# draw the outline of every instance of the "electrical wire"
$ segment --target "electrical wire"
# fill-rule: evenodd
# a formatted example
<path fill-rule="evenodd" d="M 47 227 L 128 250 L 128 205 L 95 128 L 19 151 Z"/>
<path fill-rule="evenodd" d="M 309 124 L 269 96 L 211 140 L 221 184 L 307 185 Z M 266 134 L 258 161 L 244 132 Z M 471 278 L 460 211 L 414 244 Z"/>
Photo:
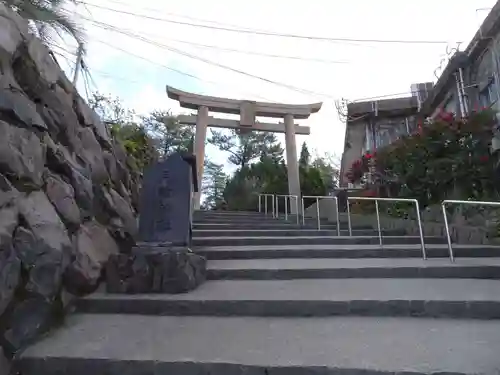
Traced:
<path fill-rule="evenodd" d="M 330 95 L 316 92 L 273 80 L 250 73 L 203 58 L 178 49 L 146 38 L 140 35 L 120 29 L 120 28 L 97 21 L 89 20 L 97 25 L 110 31 L 114 31 L 159 47 L 195 60 L 204 62 L 209 65 L 216 66 L 223 69 L 231 71 L 235 73 L 259 80 L 295 91 L 303 94 L 315 96 L 332 98 Z"/>
<path fill-rule="evenodd" d="M 82 65 L 82 78 L 87 99 L 87 103 L 90 99 L 90 92 L 91 92 L 89 83 L 88 81 L 87 70 Z"/>
<path fill-rule="evenodd" d="M 66 62 L 67 63 L 69 68 L 72 69 L 72 67 L 75 63 L 70 60 L 67 56 L 59 52 L 55 51 L 50 51 L 53 53 L 58 56 L 63 58 Z M 58 62 L 59 67 L 62 69 L 62 68 Z"/>
<path fill-rule="evenodd" d="M 147 58 L 141 55 L 133 53 L 115 45 L 99 39 L 93 38 L 93 40 L 97 42 L 108 46 L 112 48 L 145 61 L 176 73 L 181 75 L 196 79 L 202 82 L 210 84 L 217 86 L 226 86 L 218 82 L 208 80 L 197 76 L 193 74 L 182 71 L 157 62 Z M 270 99 L 254 93 L 249 93 L 253 96 L 257 97 L 266 101 L 270 101 Z M 228 88 L 229 86 L 232 90 L 236 88 L 231 86 L 227 85 Z M 236 89 L 241 92 L 240 88 Z"/>
<path fill-rule="evenodd" d="M 192 46 L 197 47 L 208 49 L 212 49 L 227 52 L 231 52 L 243 54 L 274 58 L 296 60 L 301 61 L 314 62 L 328 64 L 351 64 L 352 62 L 348 61 L 313 58 L 299 56 L 293 55 L 289 55 L 271 54 L 257 51 L 253 51 L 217 46 L 215 45 L 205 44 L 179 39 L 171 38 L 167 38 L 154 34 L 149 33 L 141 32 L 141 35 L 152 37 L 160 37 L 164 40 L 181 43 Z M 121 30 L 129 32 L 133 32 L 133 30 L 121 28 Z M 98 21 L 92 21 L 95 22 L 100 22 Z"/>
<path fill-rule="evenodd" d="M 377 43 L 400 44 L 448 44 L 450 41 L 433 40 L 394 40 L 372 39 L 339 38 L 312 36 L 294 34 L 280 33 L 268 31 L 253 30 L 247 29 L 218 26 L 212 26 L 189 22 L 179 21 L 158 17 L 126 11 L 80 1 L 80 3 L 101 9 L 111 11 L 117 13 L 124 14 L 140 18 L 164 22 L 188 26 L 208 29 L 239 33 L 267 36 L 281 37 L 299 39 L 337 42 Z"/>
<path fill-rule="evenodd" d="M 129 78 L 127 78 L 120 76 L 113 75 L 108 73 L 104 71 L 98 70 L 94 68 L 92 68 L 92 71 L 96 74 L 105 78 L 115 79 L 116 80 L 133 83 L 136 84 L 144 84 L 144 82 L 142 81 L 133 80 Z"/>
<path fill-rule="evenodd" d="M 388 98 L 396 96 L 404 96 L 402 95 L 410 96 L 414 93 L 410 91 L 409 92 L 407 91 L 408 92 L 404 92 L 389 94 L 376 96 L 360 98 L 360 99 L 353 100 L 352 103 L 367 101 L 374 99 L 381 99 Z"/>
<path fill-rule="evenodd" d="M 73 56 L 74 56 L 78 55 L 74 52 L 70 51 L 67 49 L 56 44 L 50 43 L 51 42 L 47 43 L 50 47 L 51 48 L 55 48 L 59 49 L 64 52 Z"/>

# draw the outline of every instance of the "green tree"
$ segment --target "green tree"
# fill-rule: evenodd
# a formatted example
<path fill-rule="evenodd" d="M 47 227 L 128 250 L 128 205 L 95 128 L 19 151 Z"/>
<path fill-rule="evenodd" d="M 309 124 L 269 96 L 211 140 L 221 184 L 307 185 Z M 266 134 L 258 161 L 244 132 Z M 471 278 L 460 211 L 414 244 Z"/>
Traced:
<path fill-rule="evenodd" d="M 156 151 L 153 139 L 149 136 L 147 131 L 142 125 L 135 122 L 134 119 L 135 114 L 133 110 L 126 109 L 118 97 L 114 97 L 97 93 L 93 93 L 92 97 L 89 101 L 90 106 L 107 126 L 112 136 L 123 145 L 129 155 L 133 157 L 138 168 L 142 169 L 158 158 L 158 155 Z"/>
<path fill-rule="evenodd" d="M 158 158 L 158 155 L 151 139 L 143 127 L 134 123 L 124 124 L 124 125 L 115 124 L 110 127 L 112 136 L 123 144 L 128 154 L 133 157 L 139 169 L 142 169 L 150 164 Z"/>
<path fill-rule="evenodd" d="M 62 32 L 71 36 L 81 45 L 85 45 L 85 34 L 82 27 L 78 23 L 74 21 L 73 14 L 68 11 L 64 6 L 67 4 L 76 1 L 70 0 L 0 0 L 0 2 L 11 8 L 21 16 L 29 21 L 32 31 L 42 39 L 46 43 L 54 42 L 54 35 L 60 36 Z"/>
<path fill-rule="evenodd" d="M 229 134 L 219 131 L 211 130 L 211 136 L 207 142 L 218 147 L 222 151 L 230 153 L 228 161 L 240 168 L 244 168 L 257 158 L 262 157 L 267 157 L 279 162 L 282 158 L 283 150 L 277 141 L 276 137 L 273 133 L 265 132 L 250 132 L 237 129 L 232 129 Z"/>
<path fill-rule="evenodd" d="M 301 166 L 305 168 L 309 166 L 311 157 L 311 155 L 308 149 L 306 142 L 305 141 L 302 145 L 302 146 L 299 159 L 299 166 Z"/>
<path fill-rule="evenodd" d="M 223 165 L 206 160 L 205 163 L 203 180 L 202 185 L 202 192 L 205 196 L 204 205 L 204 209 L 214 209 L 220 207 L 224 199 L 224 190 L 226 186 L 227 176 L 224 172 Z"/>
<path fill-rule="evenodd" d="M 158 150 L 163 155 L 168 155 L 174 152 L 193 152 L 194 131 L 192 126 L 179 123 L 178 118 L 169 111 L 153 111 L 147 116 L 142 116 L 142 124 L 151 136 L 155 138 Z"/>
<path fill-rule="evenodd" d="M 333 191 L 338 185 L 340 173 L 339 166 L 339 162 L 335 159 L 333 155 L 327 153 L 323 156 L 317 155 L 311 164 L 312 167 L 318 170 L 325 186 L 327 192 Z"/>
<path fill-rule="evenodd" d="M 89 100 L 89 105 L 99 116 L 103 122 L 109 125 L 118 124 L 122 125 L 132 123 L 135 115 L 135 111 L 125 108 L 119 97 L 114 97 L 95 92 Z"/>

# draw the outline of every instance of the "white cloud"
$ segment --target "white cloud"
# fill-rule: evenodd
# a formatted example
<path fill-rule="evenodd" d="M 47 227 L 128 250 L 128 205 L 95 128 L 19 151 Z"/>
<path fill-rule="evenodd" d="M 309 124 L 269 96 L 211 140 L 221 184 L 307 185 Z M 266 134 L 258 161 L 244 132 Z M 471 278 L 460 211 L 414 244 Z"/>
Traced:
<path fill-rule="evenodd" d="M 295 103 L 324 102 L 321 112 L 302 122 L 312 127 L 312 134 L 306 139 L 312 148 L 341 155 L 343 146 L 344 126 L 337 117 L 333 99 L 344 97 L 352 99 L 410 91 L 410 83 L 435 80 L 433 73 L 445 51 L 445 45 L 340 43 L 272 37 L 220 31 L 168 23 L 116 13 L 90 6 L 91 16 L 81 4 L 77 11 L 96 20 L 143 35 L 147 38 L 232 68 L 315 92 L 321 95 L 309 95 L 271 84 L 182 56 L 167 50 L 127 36 L 97 28 L 89 22 L 85 23 L 89 34 L 88 63 L 92 69 L 103 70 L 111 74 L 139 81 L 127 87 L 124 80 L 119 87 L 126 91 L 113 94 L 130 98 L 129 102 L 140 111 L 160 107 L 178 109 L 177 103 L 168 100 L 164 90 L 164 78 L 159 72 L 155 78 L 147 74 L 148 69 L 160 72 L 161 68 L 96 42 L 99 39 L 160 64 L 173 67 L 217 84 L 209 83 L 178 75 L 179 88 L 187 90 L 194 86 L 199 93 L 225 97 Z M 304 3 L 281 0 L 244 2 L 231 0 L 144 0 L 139 3 L 129 0 L 114 0 L 102 1 L 88 0 L 96 5 L 180 21 L 197 22 L 193 18 L 213 20 L 213 25 L 232 24 L 241 28 L 262 29 L 282 33 L 366 39 L 380 39 L 469 41 L 487 12 L 475 10 L 493 6 L 495 0 L 460 1 L 452 0 L 422 0 L 417 2 L 388 0 L 310 0 Z M 351 64 L 327 64 L 308 61 L 277 59 L 189 46 L 171 39 L 182 40 L 228 48 L 330 60 L 348 60 Z M 97 78 L 99 84 L 111 89 L 110 81 Z M 298 139 L 299 146 L 304 139 Z"/>

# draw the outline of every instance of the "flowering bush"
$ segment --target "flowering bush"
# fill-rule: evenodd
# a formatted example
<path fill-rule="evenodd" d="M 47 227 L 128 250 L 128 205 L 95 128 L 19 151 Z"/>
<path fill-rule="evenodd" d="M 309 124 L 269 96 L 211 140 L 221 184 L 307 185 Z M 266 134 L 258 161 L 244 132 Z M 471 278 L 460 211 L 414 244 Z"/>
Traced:
<path fill-rule="evenodd" d="M 443 199 L 447 198 L 452 191 L 464 199 L 473 198 L 477 199 L 495 195 L 496 189 L 494 182 L 495 157 L 490 154 L 490 147 L 496 120 L 493 112 L 486 110 L 472 113 L 468 118 L 457 119 L 451 113 L 441 112 L 436 119 L 425 125 L 419 127 L 416 133 L 410 136 L 402 138 L 390 145 L 378 151 L 376 163 L 377 174 L 384 180 L 392 182 L 392 195 L 399 197 L 417 198 L 423 206 L 439 202 Z"/>
<path fill-rule="evenodd" d="M 365 154 L 359 159 L 354 161 L 346 174 L 346 176 L 351 183 L 355 183 L 360 181 L 366 172 L 367 173 L 369 170 L 369 160 L 374 158 L 375 154 L 371 154 L 369 152 Z"/>

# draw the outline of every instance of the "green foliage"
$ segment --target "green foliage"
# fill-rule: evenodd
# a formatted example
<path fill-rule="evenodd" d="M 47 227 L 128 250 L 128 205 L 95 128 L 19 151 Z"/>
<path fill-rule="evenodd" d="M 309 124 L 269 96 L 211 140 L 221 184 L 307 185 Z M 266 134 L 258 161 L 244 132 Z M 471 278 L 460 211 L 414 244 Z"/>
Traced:
<path fill-rule="evenodd" d="M 306 143 L 305 141 L 302 145 L 302 146 L 299 159 L 299 164 L 300 166 L 305 168 L 310 164 L 311 156 Z"/>
<path fill-rule="evenodd" d="M 376 161 L 377 174 L 381 183 L 389 185 L 391 194 L 398 197 L 417 198 L 423 207 L 432 204 L 438 203 L 451 196 L 458 199 L 481 199 L 497 197 L 497 192 L 494 182 L 494 158 L 490 153 L 490 148 L 495 120 L 494 114 L 490 111 L 484 111 L 479 113 L 473 113 L 469 119 L 455 119 L 449 114 L 444 114 L 437 120 L 421 128 L 420 132 L 409 137 L 403 138 L 391 145 L 379 151 L 375 157 Z"/>
<path fill-rule="evenodd" d="M 223 165 L 206 160 L 205 163 L 203 180 L 202 187 L 202 191 L 205 197 L 204 205 L 205 209 L 215 209 L 221 207 L 224 201 L 224 191 L 227 181 L 227 176 L 224 172 Z"/>
<path fill-rule="evenodd" d="M 126 109 L 119 98 L 97 92 L 95 92 L 89 100 L 89 106 L 98 114 L 102 121 L 110 125 L 117 124 L 124 125 L 132 122 L 136 113 L 132 110 Z"/>
<path fill-rule="evenodd" d="M 170 111 L 154 111 L 147 116 L 142 117 L 142 124 L 151 136 L 155 139 L 158 152 L 162 155 L 166 156 L 174 152 L 193 152 L 194 131 L 192 126 L 179 123 L 177 116 L 172 115 Z"/>
<path fill-rule="evenodd" d="M 144 129 L 139 125 L 131 123 L 123 125 L 116 124 L 110 125 L 110 130 L 113 137 L 122 143 L 128 154 L 133 157 L 138 168 L 142 170 L 145 167 L 157 159 L 157 153 L 149 137 Z"/>
<path fill-rule="evenodd" d="M 55 34 L 60 36 L 62 32 L 71 36 L 81 45 L 85 44 L 85 34 L 81 26 L 74 21 L 74 15 L 63 6 L 68 3 L 73 3 L 76 1 L 70 0 L 0 0 L 0 2 L 14 10 L 22 17 L 30 21 L 30 25 L 33 32 L 37 35 L 46 43 L 50 43 L 54 41 Z"/>
<path fill-rule="evenodd" d="M 315 159 L 312 161 L 311 166 L 319 171 L 322 180 L 325 185 L 325 189 L 328 191 L 332 191 L 338 186 L 339 176 L 339 170 L 338 163 L 333 156 L 327 153 L 323 156 L 316 155 Z"/>
<path fill-rule="evenodd" d="M 228 205 L 228 209 L 235 210 L 256 210 L 258 206 L 258 194 L 264 193 L 273 194 L 288 194 L 288 179 L 287 168 L 281 155 L 277 154 L 261 155 L 260 160 L 258 162 L 239 168 L 229 180 L 224 191 L 224 197 Z M 301 183 L 301 191 L 303 195 L 326 195 L 328 191 L 323 177 L 324 171 L 317 167 L 303 164 L 299 166 L 299 172 Z M 282 201 L 279 207 L 280 211 L 284 211 L 284 206 Z M 322 163 L 326 166 L 328 163 L 325 159 Z M 334 166 L 329 166 L 328 169 L 334 170 Z"/>
<path fill-rule="evenodd" d="M 243 169 L 254 160 L 260 157 L 265 156 L 272 159 L 276 162 L 282 160 L 283 150 L 277 141 L 276 137 L 273 133 L 263 132 L 256 132 L 244 131 L 237 129 L 232 129 L 228 132 L 217 131 L 211 130 L 211 136 L 207 142 L 230 154 L 228 161 L 233 164 Z"/>
<path fill-rule="evenodd" d="M 108 95 L 104 95 L 99 93 L 94 93 L 89 102 L 90 107 L 98 114 L 101 119 L 108 127 L 113 138 L 122 144 L 129 155 L 133 157 L 134 165 L 141 170 L 159 157 L 155 147 L 154 141 L 142 124 L 134 122 L 135 115 L 134 111 L 126 109 L 121 102 L 119 98 L 114 98 Z"/>

